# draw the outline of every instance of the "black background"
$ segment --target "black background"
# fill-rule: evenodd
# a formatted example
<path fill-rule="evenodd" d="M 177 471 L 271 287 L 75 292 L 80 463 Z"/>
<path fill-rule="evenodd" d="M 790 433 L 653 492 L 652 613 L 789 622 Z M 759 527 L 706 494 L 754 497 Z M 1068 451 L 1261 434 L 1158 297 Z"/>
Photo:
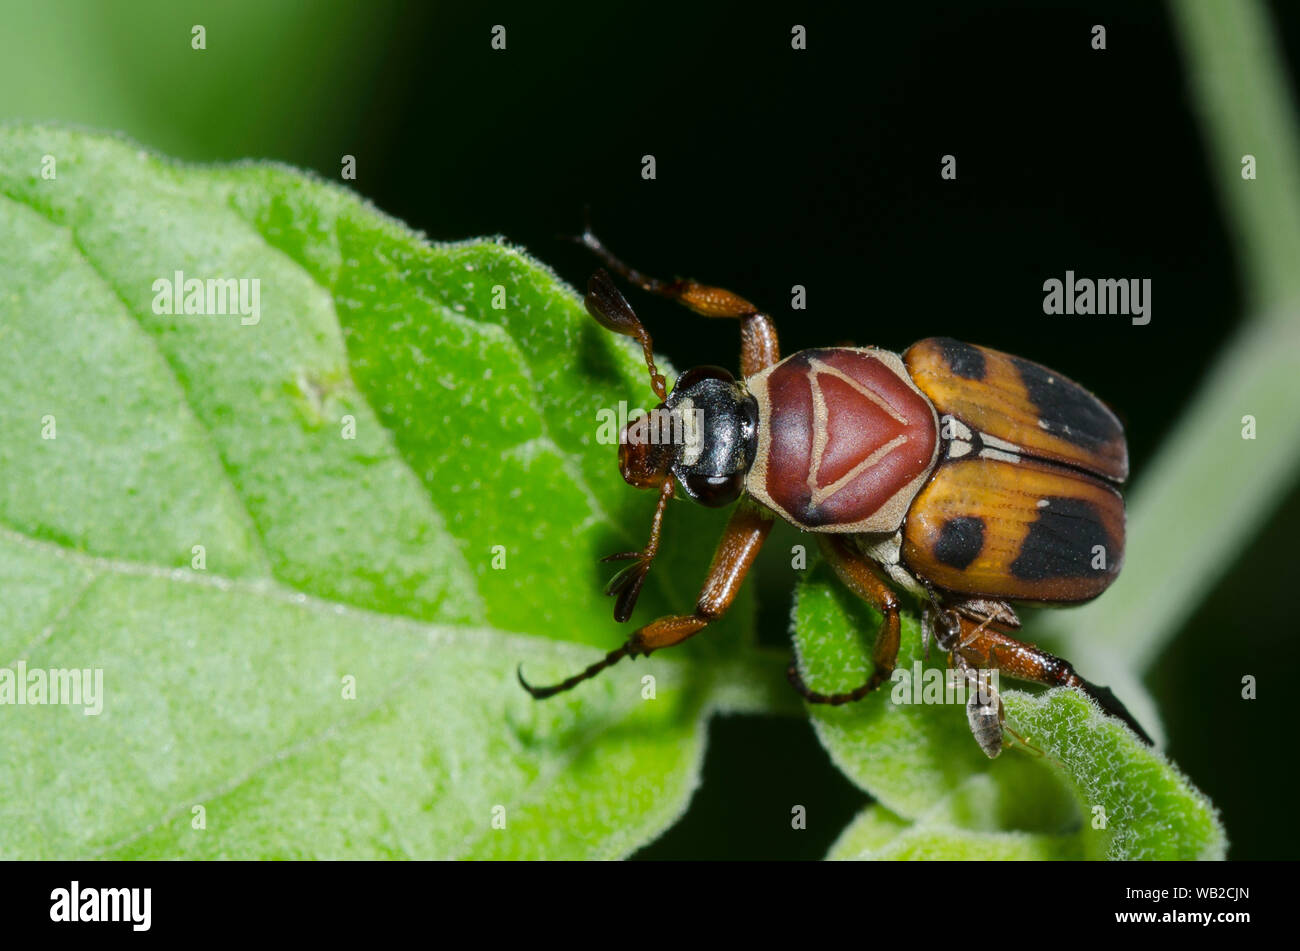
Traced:
<path fill-rule="evenodd" d="M 579 229 L 584 204 L 605 241 L 626 260 L 654 275 L 682 274 L 731 288 L 775 315 L 784 352 L 844 342 L 901 349 L 922 336 L 951 335 L 1047 363 L 1099 393 L 1125 421 L 1136 479 L 1244 314 L 1238 272 L 1167 11 L 1161 4 L 1122 3 L 863 5 L 814 11 L 800 5 L 480 5 L 459 11 L 412 4 L 397 15 L 389 57 L 354 128 L 340 128 L 340 152 L 357 152 L 361 174 L 354 188 L 438 241 L 498 233 L 547 262 L 577 287 L 593 269 L 592 259 L 555 236 Z M 1265 679 L 1257 705 L 1237 700 L 1241 673 L 1263 674 L 1295 629 L 1285 592 L 1294 577 L 1291 539 L 1300 525 L 1300 496 L 1295 494 L 1254 547 L 1233 557 L 1195 618 L 1164 653 L 1149 679 L 1170 732 L 1170 755 L 1223 811 L 1235 858 L 1290 857 L 1298 850 L 1289 812 L 1289 757 L 1275 748 L 1294 719 Z M 641 853 L 644 857 L 817 858 L 866 799 L 831 766 L 805 722 L 741 717 L 713 721 L 703 786 L 683 822 Z M 1044 316 L 1042 283 L 1069 270 L 1081 276 L 1152 279 L 1152 322 L 1137 328 L 1126 318 Z M 662 301 L 631 295 L 658 348 L 678 366 L 738 363 L 735 325 L 705 321 Z M 800 834 L 777 820 L 811 783 L 825 791 L 817 822 Z M 789 591 L 763 592 L 764 638 L 784 637 Z M 1271 8 L 1294 64 L 1300 17 L 1279 5 Z M 807 287 L 808 311 L 789 310 L 793 284 Z M 808 50 L 790 49 L 793 23 L 808 27 Z M 939 178 L 943 154 L 957 156 L 957 181 Z M 1091 49 L 1091 27 L 1107 26 L 1107 50 Z M 507 50 L 490 49 L 490 29 L 507 27 Z M 321 174 L 337 176 L 337 156 L 315 157 Z M 657 179 L 641 179 L 641 157 L 656 157 Z"/>
<path fill-rule="evenodd" d="M 547 867 L 547 887 L 538 888 L 536 870 L 522 863 L 423 864 L 415 870 L 403 863 L 297 863 L 291 868 L 268 862 L 48 862 L 33 870 L 15 863 L 0 863 L 0 873 L 11 873 L 11 886 L 0 895 L 0 907 L 7 911 L 6 935 L 45 941 L 54 936 L 98 946 L 105 941 L 174 941 L 200 932 L 210 940 L 291 935 L 299 940 L 372 943 L 381 918 L 431 930 L 489 920 L 494 935 L 610 934 L 654 927 L 680 914 L 681 901 L 713 901 L 723 875 L 731 894 L 800 894 L 814 910 L 862 906 L 861 880 L 826 864 L 673 866 L 671 892 L 665 893 L 662 868 L 645 864 L 610 869 L 602 864 L 569 862 Z M 966 890 L 960 897 L 977 906 L 980 924 L 1007 923 L 1049 940 L 1066 928 L 1075 940 L 1138 928 L 1177 936 L 1208 927 L 1201 923 L 1118 923 L 1116 913 L 1247 913 L 1249 921 L 1211 922 L 1210 932 L 1229 941 L 1283 918 L 1289 868 L 1261 863 L 1238 865 L 1227 883 L 1219 866 L 1158 862 L 1136 870 L 1127 865 L 1091 866 L 1059 862 L 1048 878 L 1035 865 L 1015 863 L 996 869 L 997 892 L 1010 898 L 987 910 Z M 952 893 L 954 869 L 940 863 L 904 863 L 890 870 L 890 897 L 871 907 L 871 937 L 876 940 L 915 939 L 927 925 L 956 928 L 956 920 L 918 911 L 915 896 Z M 135 933 L 129 923 L 50 922 L 51 893 L 75 880 L 81 888 L 151 888 L 151 930 Z M 773 912 L 715 902 L 721 910 L 691 923 L 691 934 L 705 941 L 718 937 L 740 943 L 771 938 Z M 1130 889 L 1155 890 L 1229 886 L 1248 890 L 1245 898 L 1208 900 L 1169 897 L 1153 901 L 1133 896 Z M 964 903 L 955 910 L 973 918 L 975 909 Z M 502 915 L 502 894 L 508 896 L 509 914 Z"/>

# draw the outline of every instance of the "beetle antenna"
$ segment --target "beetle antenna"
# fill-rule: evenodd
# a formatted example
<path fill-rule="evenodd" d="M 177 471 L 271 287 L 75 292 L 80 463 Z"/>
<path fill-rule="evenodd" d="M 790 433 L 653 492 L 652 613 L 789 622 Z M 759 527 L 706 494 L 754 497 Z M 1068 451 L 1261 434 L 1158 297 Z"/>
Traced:
<path fill-rule="evenodd" d="M 619 334 L 633 338 L 641 345 L 650 375 L 651 388 L 660 401 L 666 400 L 667 392 L 664 377 L 658 371 L 655 363 L 651 338 L 625 298 L 614 284 L 608 272 L 601 268 L 590 277 L 584 303 L 589 313 L 605 328 Z"/>

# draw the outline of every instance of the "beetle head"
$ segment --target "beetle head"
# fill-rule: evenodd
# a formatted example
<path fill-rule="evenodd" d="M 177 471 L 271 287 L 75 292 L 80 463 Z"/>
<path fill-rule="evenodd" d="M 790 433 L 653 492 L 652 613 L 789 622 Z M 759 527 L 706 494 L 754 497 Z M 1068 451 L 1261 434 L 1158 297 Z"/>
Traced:
<path fill-rule="evenodd" d="M 644 550 L 615 553 L 605 561 L 633 561 L 612 579 L 605 592 L 617 597 L 615 616 L 620 622 L 628 620 L 657 549 L 661 522 L 666 506 L 678 485 L 689 498 L 707 506 L 721 506 L 736 501 L 744 491 L 745 478 L 756 456 L 758 425 L 757 400 L 727 370 L 709 365 L 684 372 L 669 395 L 664 378 L 655 365 L 651 337 L 603 268 L 591 276 L 584 302 L 588 311 L 606 329 L 632 338 L 641 344 L 653 391 L 660 401 L 651 412 L 628 422 L 619 435 L 619 467 L 625 482 L 637 488 L 659 488 L 659 499 L 652 524 L 651 539 Z"/>
<path fill-rule="evenodd" d="M 626 482 L 636 488 L 659 488 L 665 479 L 670 477 L 676 454 L 674 445 L 660 441 L 658 434 L 662 432 L 671 432 L 672 422 L 671 413 L 663 403 L 647 414 L 630 421 L 623 429 L 619 438 L 619 464 L 620 472 Z"/>
<path fill-rule="evenodd" d="M 631 421 L 620 434 L 619 467 L 625 481 L 637 488 L 661 487 L 666 478 L 674 478 L 688 497 L 709 507 L 723 506 L 735 501 L 743 491 L 745 477 L 754 459 L 757 440 L 757 401 L 723 368 L 705 365 L 683 373 L 668 398 L 648 414 Z"/>
<path fill-rule="evenodd" d="M 743 490 L 745 476 L 753 462 L 757 441 L 757 402 L 724 368 L 705 365 L 683 373 L 669 396 L 663 377 L 655 366 L 651 338 L 603 268 L 592 275 L 584 302 L 588 310 L 604 328 L 636 340 L 642 345 L 652 389 L 661 401 L 650 413 L 629 422 L 620 433 L 619 465 L 624 480 L 636 488 L 661 488 L 666 479 L 673 478 L 690 498 L 706 506 L 721 506 L 735 501 Z"/>

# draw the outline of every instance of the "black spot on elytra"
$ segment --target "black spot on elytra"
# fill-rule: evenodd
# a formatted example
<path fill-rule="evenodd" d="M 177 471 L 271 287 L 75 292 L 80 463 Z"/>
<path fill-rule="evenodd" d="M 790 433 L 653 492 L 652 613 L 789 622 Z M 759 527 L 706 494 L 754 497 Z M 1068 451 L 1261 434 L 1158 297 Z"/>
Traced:
<path fill-rule="evenodd" d="M 1009 566 L 1013 577 L 1029 581 L 1042 581 L 1059 578 L 1082 578 L 1106 574 L 1112 567 L 1116 552 L 1107 535 L 1096 507 L 1087 501 L 1066 497 L 1049 497 L 1039 516 L 1031 525 L 1017 557 Z M 1105 569 L 1092 568 L 1095 546 L 1101 546 L 1106 554 Z"/>
<path fill-rule="evenodd" d="M 960 570 L 966 569 L 979 554 L 983 547 L 985 526 L 981 517 L 963 516 L 951 519 L 944 523 L 934 550 L 935 557 L 939 562 Z"/>
<path fill-rule="evenodd" d="M 953 373 L 964 378 L 974 380 L 983 380 L 986 373 L 986 360 L 983 352 L 976 347 L 950 338 L 936 338 L 936 343 L 949 367 Z"/>
<path fill-rule="evenodd" d="M 1050 434 L 1093 452 L 1110 443 L 1123 440 L 1122 429 L 1117 419 L 1101 402 L 1083 388 L 1035 363 L 1015 357 L 1010 357 L 1023 382 L 1030 400 L 1034 405 L 1043 428 Z"/>

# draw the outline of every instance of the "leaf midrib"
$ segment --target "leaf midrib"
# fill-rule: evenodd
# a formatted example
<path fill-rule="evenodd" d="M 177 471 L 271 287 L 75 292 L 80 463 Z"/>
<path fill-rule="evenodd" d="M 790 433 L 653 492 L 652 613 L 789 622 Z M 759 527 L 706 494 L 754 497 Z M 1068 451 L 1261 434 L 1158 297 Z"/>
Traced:
<path fill-rule="evenodd" d="M 167 372 L 184 408 L 202 433 L 244 517 L 248 520 L 258 548 L 254 553 L 266 576 L 295 591 L 310 594 L 288 581 L 278 571 L 266 545 L 263 529 L 235 479 L 213 431 L 195 407 L 189 390 L 174 364 L 142 321 L 140 315 L 101 266 L 88 252 L 78 236 L 75 226 L 57 220 L 47 211 L 0 188 L 0 197 L 38 215 L 52 226 L 66 233 L 72 246 L 96 278 L 117 300 Z M 477 618 L 484 618 L 481 596 L 462 550 L 462 541 L 447 528 L 447 519 L 427 492 L 420 492 L 419 499 L 437 519 L 438 526 L 448 540 L 454 542 L 458 562 L 455 569 L 469 585 Z M 352 378 L 350 360 L 344 359 L 350 388 L 370 411 L 392 453 L 414 484 L 424 486 L 393 434 L 383 423 L 381 417 Z M 268 242 L 265 236 L 240 216 L 232 213 L 233 218 L 272 253 L 280 256 L 303 274 L 312 285 L 327 293 L 329 300 L 329 313 L 339 341 L 343 341 L 332 291 L 319 285 L 300 263 Z M 416 621 L 415 615 L 401 615 Z"/>

